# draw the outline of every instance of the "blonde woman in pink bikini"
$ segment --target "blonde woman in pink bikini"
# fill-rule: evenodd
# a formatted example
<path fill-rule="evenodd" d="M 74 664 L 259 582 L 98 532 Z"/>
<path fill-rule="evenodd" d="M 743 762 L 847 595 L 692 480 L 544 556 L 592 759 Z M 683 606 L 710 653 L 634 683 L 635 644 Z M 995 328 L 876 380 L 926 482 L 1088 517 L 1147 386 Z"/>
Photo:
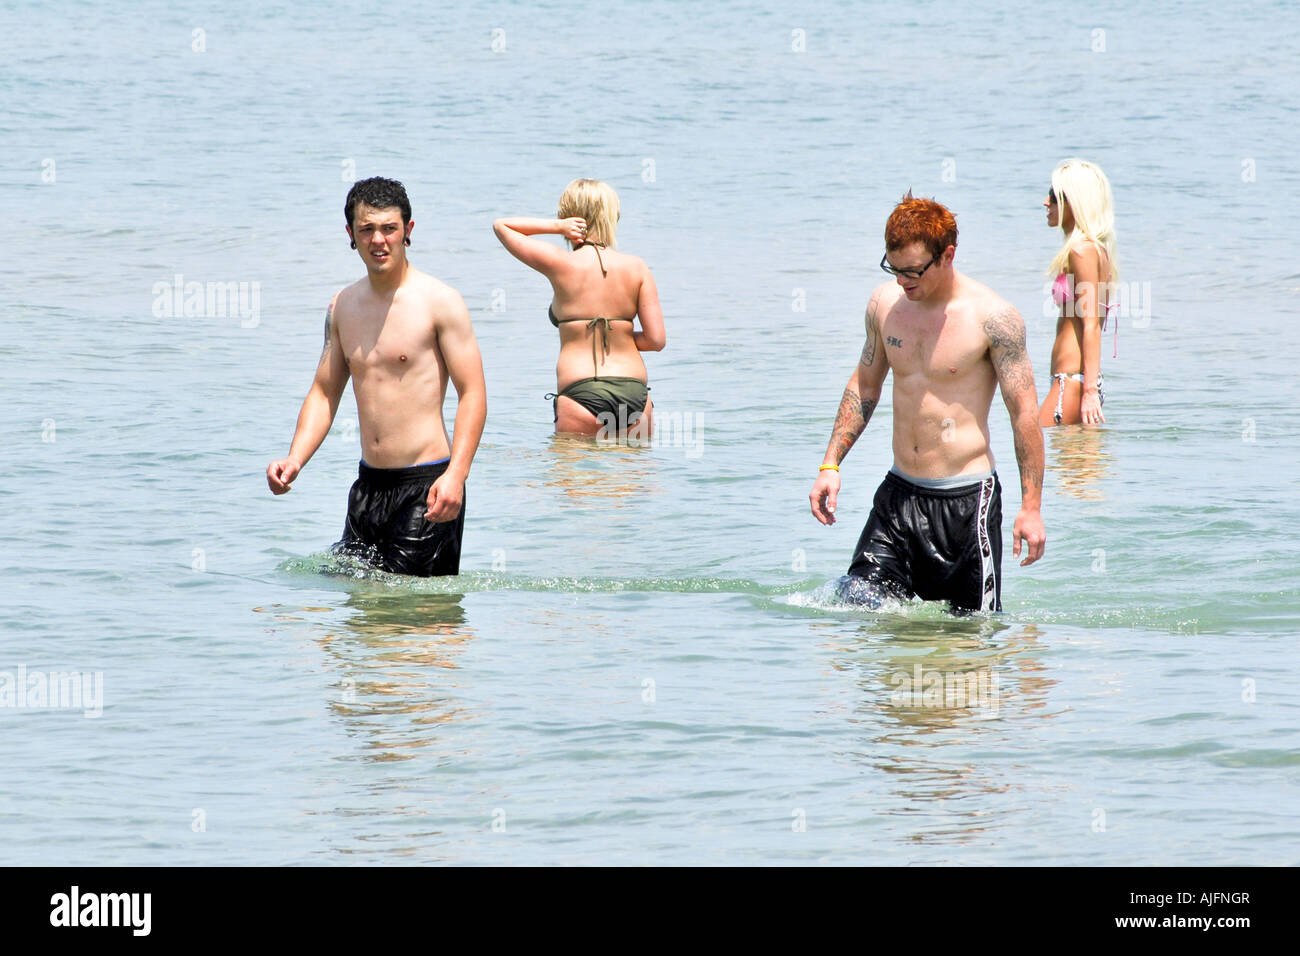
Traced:
<path fill-rule="evenodd" d="M 1051 293 L 1060 310 L 1051 359 L 1051 386 L 1039 413 L 1042 427 L 1064 424 L 1103 424 L 1104 383 L 1100 367 L 1102 333 L 1113 310 L 1117 276 L 1112 189 L 1100 167 L 1080 159 L 1068 159 L 1053 170 L 1046 206 L 1048 226 L 1061 228 L 1065 238 L 1047 273 L 1055 276 Z"/>

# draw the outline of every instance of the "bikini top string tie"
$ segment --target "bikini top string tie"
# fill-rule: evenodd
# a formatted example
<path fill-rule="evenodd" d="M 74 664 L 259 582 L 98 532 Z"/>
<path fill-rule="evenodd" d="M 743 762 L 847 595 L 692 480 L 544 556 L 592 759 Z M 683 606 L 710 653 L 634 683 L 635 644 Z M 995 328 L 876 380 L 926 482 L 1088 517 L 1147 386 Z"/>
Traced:
<path fill-rule="evenodd" d="M 585 245 L 590 245 L 595 249 L 602 273 L 602 277 L 607 277 L 607 271 L 603 265 L 603 259 L 601 258 L 600 249 L 605 247 L 606 244 L 584 239 L 574 246 L 575 250 Z"/>
<path fill-rule="evenodd" d="M 601 337 L 604 355 L 608 357 L 610 350 L 609 336 L 611 329 L 611 318 L 601 316 L 590 319 L 587 323 L 587 328 L 592 333 L 593 365 L 598 369 L 601 363 L 598 361 L 596 335 L 599 324 L 604 323 Z"/>

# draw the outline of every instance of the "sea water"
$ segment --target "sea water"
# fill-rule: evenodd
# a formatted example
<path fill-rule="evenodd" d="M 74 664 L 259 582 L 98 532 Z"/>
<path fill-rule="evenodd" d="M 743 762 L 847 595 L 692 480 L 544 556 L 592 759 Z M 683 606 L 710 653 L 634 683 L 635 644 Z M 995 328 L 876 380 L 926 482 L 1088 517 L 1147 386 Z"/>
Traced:
<path fill-rule="evenodd" d="M 1300 861 L 1300 705 L 1297 466 L 1296 22 L 1287 3 L 1092 5 L 554 3 L 404 6 L 379 19 L 340 2 L 222 7 L 145 2 L 123 9 L 62 0 L 0 9 L 2 182 L 10 236 L 4 261 L 2 558 L 0 861 L 30 864 L 517 863 L 1288 864 Z M 1009 548 L 1020 493 L 1007 413 L 996 397 L 989 424 L 1005 495 L 1004 614 L 955 618 L 937 603 L 847 607 L 832 596 L 891 457 L 891 392 L 844 464 L 837 524 L 818 525 L 807 500 L 862 333 L 888 212 L 906 189 L 947 203 L 959 217 L 958 267 L 1019 307 L 1042 396 L 1054 325 L 1044 270 L 1060 240 L 1041 208 L 1054 164 L 1074 154 L 1099 162 L 1114 183 L 1125 308 L 1103 344 L 1107 425 L 1046 434 L 1045 558 L 1022 569 Z M 331 558 L 360 451 L 350 388 L 328 439 L 284 498 L 269 494 L 263 471 L 286 450 L 319 353 L 325 304 L 364 272 L 344 233 L 343 200 L 352 180 L 374 174 L 401 178 L 414 202 L 411 262 L 461 290 L 484 355 L 490 414 L 469 481 L 462 575 L 433 581 L 382 575 Z M 608 180 L 623 200 L 618 244 L 651 264 L 662 296 L 668 348 L 645 356 L 664 440 L 645 449 L 552 437 L 555 336 L 546 320 L 547 284 L 503 251 L 489 228 L 497 215 L 552 215 L 564 184 L 581 175 Z"/>

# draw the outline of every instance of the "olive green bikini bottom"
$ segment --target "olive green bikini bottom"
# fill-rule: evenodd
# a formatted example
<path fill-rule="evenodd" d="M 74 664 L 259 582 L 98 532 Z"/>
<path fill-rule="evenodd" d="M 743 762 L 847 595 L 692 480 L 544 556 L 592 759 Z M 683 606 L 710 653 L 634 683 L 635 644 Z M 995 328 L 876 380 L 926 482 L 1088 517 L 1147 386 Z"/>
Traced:
<path fill-rule="evenodd" d="M 571 383 L 558 393 L 577 402 L 598 418 L 604 413 L 612 415 L 615 422 L 625 422 L 629 425 L 634 424 L 639 420 L 647 404 L 649 387 L 645 381 L 630 377 L 611 376 L 583 378 Z M 548 393 L 545 397 L 553 401 L 553 412 L 558 420 L 556 405 L 557 393 Z M 626 409 L 620 415 L 620 406 Z"/>

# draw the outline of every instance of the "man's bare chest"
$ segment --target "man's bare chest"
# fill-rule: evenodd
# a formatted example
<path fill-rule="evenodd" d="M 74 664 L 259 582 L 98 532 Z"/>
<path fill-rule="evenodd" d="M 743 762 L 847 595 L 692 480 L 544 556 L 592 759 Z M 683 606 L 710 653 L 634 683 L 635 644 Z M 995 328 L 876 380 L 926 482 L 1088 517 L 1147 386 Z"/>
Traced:
<path fill-rule="evenodd" d="M 987 354 L 988 340 L 970 315 L 937 315 L 932 316 L 890 315 L 881 323 L 881 337 L 892 369 L 899 376 L 920 375 L 939 378 L 958 378 L 988 367 Z"/>
<path fill-rule="evenodd" d="M 436 349 L 429 318 L 413 316 L 408 310 L 400 311 L 393 309 L 384 314 L 361 310 L 339 318 L 339 335 L 344 355 L 354 375 L 361 370 L 374 368 L 401 369 L 421 366 L 433 359 Z"/>

